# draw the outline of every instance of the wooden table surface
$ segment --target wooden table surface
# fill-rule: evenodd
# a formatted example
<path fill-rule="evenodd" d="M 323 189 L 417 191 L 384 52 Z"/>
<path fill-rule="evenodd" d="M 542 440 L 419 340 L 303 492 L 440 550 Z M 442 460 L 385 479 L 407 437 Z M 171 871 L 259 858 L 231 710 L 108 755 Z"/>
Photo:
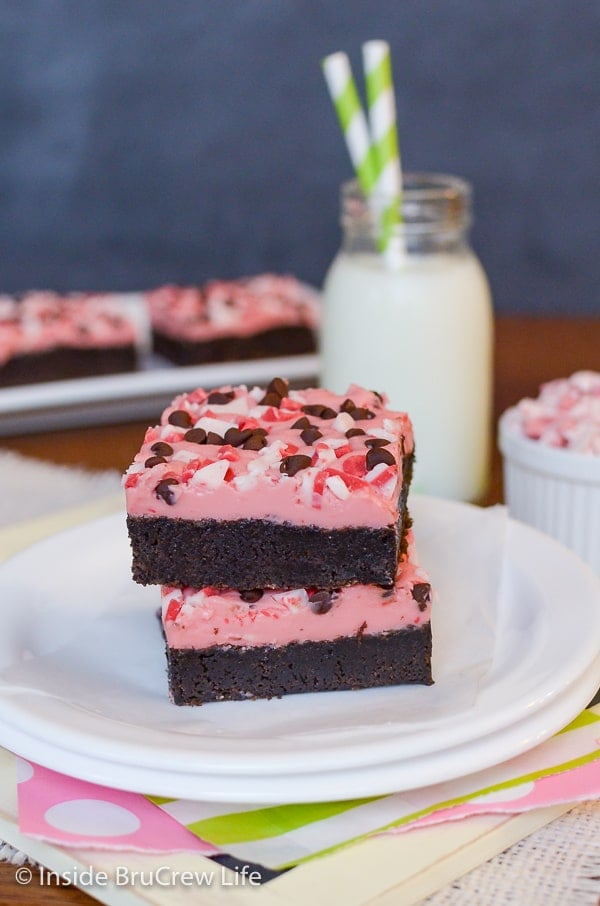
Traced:
<path fill-rule="evenodd" d="M 600 319 L 542 319 L 512 316 L 497 318 L 495 337 L 494 425 L 503 410 L 526 395 L 535 395 L 541 382 L 583 369 L 600 370 Z M 33 434 L 0 439 L 0 447 L 61 464 L 124 470 L 136 452 L 147 422 L 113 425 Z M 76 888 L 42 888 L 34 882 L 24 888 L 14 881 L 15 867 L 0 862 L 0 903 L 27 906 L 44 903 L 89 906 L 93 901 Z M 501 467 L 499 454 L 495 451 L 486 503 L 499 502 L 502 496 Z"/>

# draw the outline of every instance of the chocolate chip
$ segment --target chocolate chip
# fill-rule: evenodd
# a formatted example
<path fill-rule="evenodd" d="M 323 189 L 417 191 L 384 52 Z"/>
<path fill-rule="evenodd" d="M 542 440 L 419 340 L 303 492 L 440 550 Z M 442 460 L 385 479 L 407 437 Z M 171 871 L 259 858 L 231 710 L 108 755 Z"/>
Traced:
<path fill-rule="evenodd" d="M 159 441 L 150 446 L 151 451 L 157 455 L 165 457 L 169 456 L 173 454 L 173 449 L 171 445 L 165 442 Z"/>
<path fill-rule="evenodd" d="M 383 403 L 383 395 L 377 391 L 373 390 L 371 391 L 374 395 L 378 399 L 380 403 Z"/>
<path fill-rule="evenodd" d="M 366 455 L 366 463 L 367 471 L 371 471 L 377 465 L 381 463 L 388 465 L 395 465 L 396 461 L 393 455 L 387 449 L 380 447 L 374 447 L 369 449 Z"/>
<path fill-rule="evenodd" d="M 206 439 L 206 443 L 210 445 L 216 445 L 220 446 L 224 444 L 224 439 L 219 434 L 215 432 L 209 431 Z"/>
<path fill-rule="evenodd" d="M 363 407 L 356 407 L 348 412 L 355 421 L 360 420 L 369 420 L 375 418 L 375 413 L 368 409 Z"/>
<path fill-rule="evenodd" d="M 187 428 L 191 427 L 192 423 L 192 419 L 189 413 L 183 410 L 175 410 L 169 415 L 168 420 L 169 423 L 175 426 Z"/>
<path fill-rule="evenodd" d="M 147 459 L 144 464 L 146 468 L 152 468 L 157 465 L 166 462 L 165 458 L 161 456 L 154 456 Z"/>
<path fill-rule="evenodd" d="M 319 615 L 327 613 L 331 608 L 333 604 L 333 596 L 332 592 L 325 590 L 321 590 L 309 595 L 309 605 L 312 612 Z"/>
<path fill-rule="evenodd" d="M 280 378 L 274 378 L 268 385 L 265 396 L 260 401 L 259 405 L 271 406 L 275 408 L 279 408 L 283 398 L 287 395 L 289 387 L 288 383 L 284 380 Z"/>
<path fill-rule="evenodd" d="M 300 471 L 311 466 L 312 460 L 310 456 L 300 454 L 296 454 L 283 458 L 280 465 L 280 472 L 288 475 L 291 477 L 295 475 Z"/>
<path fill-rule="evenodd" d="M 169 505 L 173 505 L 175 502 L 175 495 L 171 489 L 171 485 L 176 485 L 180 482 L 175 478 L 165 478 L 158 483 L 155 488 L 154 491 L 156 497 L 165 501 Z"/>
<path fill-rule="evenodd" d="M 302 411 L 309 415 L 329 420 L 335 418 L 337 414 L 333 409 L 322 404 L 308 404 L 301 407 Z"/>
<path fill-rule="evenodd" d="M 387 588 L 382 591 L 381 597 L 384 599 L 388 598 L 392 596 L 394 592 L 394 588 Z"/>
<path fill-rule="evenodd" d="M 213 391 L 208 395 L 207 400 L 208 404 L 224 405 L 230 402 L 234 399 L 235 393 L 234 391 L 220 392 L 222 391 Z"/>
<path fill-rule="evenodd" d="M 240 590 L 239 594 L 242 601 L 249 604 L 255 603 L 262 598 L 264 593 L 262 589 L 249 589 L 247 590 Z"/>
<path fill-rule="evenodd" d="M 346 438 L 350 438 L 354 436 L 364 435 L 367 433 L 363 429 L 359 428 L 352 428 L 345 432 Z"/>
<path fill-rule="evenodd" d="M 262 427 L 252 428 L 252 432 L 255 436 L 256 435 L 266 436 L 268 433 L 267 429 L 266 429 Z"/>
<path fill-rule="evenodd" d="M 303 429 L 312 427 L 312 426 L 309 420 L 305 415 L 296 421 L 291 427 L 293 429 Z"/>
<path fill-rule="evenodd" d="M 316 426 L 310 426 L 302 431 L 300 436 L 303 442 L 307 445 L 311 445 L 317 440 L 323 436 L 322 434 Z"/>
<path fill-rule="evenodd" d="M 321 404 L 306 404 L 301 407 L 301 411 L 305 412 L 308 415 L 316 416 L 317 417 L 321 417 L 322 413 L 327 407 Z"/>
<path fill-rule="evenodd" d="M 386 446 L 391 442 L 389 440 L 382 438 L 370 438 L 365 441 L 365 446 L 373 448 L 379 447 Z"/>
<path fill-rule="evenodd" d="M 266 437 L 260 434 L 252 433 L 252 436 L 245 441 L 243 445 L 243 449 L 257 451 L 263 448 L 267 444 Z"/>
<path fill-rule="evenodd" d="M 350 398 L 346 398 L 340 407 L 340 412 L 344 412 L 349 413 L 356 409 L 356 405 Z"/>
<path fill-rule="evenodd" d="M 367 628 L 367 623 L 368 622 L 364 621 L 363 622 L 360 626 L 357 632 L 357 641 L 361 642 L 364 634 Z"/>
<path fill-rule="evenodd" d="M 413 587 L 412 592 L 412 596 L 415 601 L 417 601 L 420 611 L 424 611 L 431 599 L 431 587 L 429 583 L 416 583 Z"/>
<path fill-rule="evenodd" d="M 207 439 L 207 434 L 205 430 L 201 428 L 193 428 L 186 432 L 183 439 L 189 442 L 199 444 L 205 444 Z"/>
<path fill-rule="evenodd" d="M 282 398 L 287 396 L 289 389 L 289 385 L 287 381 L 281 378 L 275 377 L 269 384 L 267 388 L 267 393 L 271 392 L 275 393 Z"/>
<path fill-rule="evenodd" d="M 272 406 L 270 407 L 279 408 L 282 401 L 282 397 L 278 394 L 272 391 L 267 393 L 260 402 L 259 405 Z"/>
<path fill-rule="evenodd" d="M 224 439 L 225 443 L 235 447 L 243 445 L 252 435 L 252 430 L 250 429 L 241 430 L 235 427 L 231 427 L 225 432 Z"/>

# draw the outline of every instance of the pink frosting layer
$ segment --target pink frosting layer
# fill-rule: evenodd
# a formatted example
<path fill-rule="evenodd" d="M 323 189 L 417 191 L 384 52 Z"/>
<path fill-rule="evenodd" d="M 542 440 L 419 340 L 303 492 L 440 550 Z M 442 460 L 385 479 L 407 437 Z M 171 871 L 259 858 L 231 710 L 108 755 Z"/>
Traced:
<path fill-rule="evenodd" d="M 287 326 L 305 326 L 316 330 L 319 317 L 317 295 L 293 277 L 264 274 L 234 281 L 213 281 L 202 287 L 165 286 L 147 294 L 153 327 L 158 331 L 174 338 L 201 342 L 224 336 L 250 336 L 273 328 Z"/>
<path fill-rule="evenodd" d="M 51 292 L 32 292 L 17 300 L 8 296 L 0 297 L 0 365 L 12 357 L 66 347 L 81 348 L 127 346 L 138 341 L 138 335 L 134 324 L 121 308 L 118 295 L 82 295 L 62 297 Z"/>
<path fill-rule="evenodd" d="M 569 449 L 575 452 L 600 456 L 600 374 L 589 371 L 580 371 L 568 378 L 554 380 L 543 385 L 537 399 L 524 398 L 511 412 L 511 423 L 513 428 L 529 438 L 549 446 Z"/>
<path fill-rule="evenodd" d="M 168 646 L 177 649 L 205 649 L 216 645 L 253 646 L 271 645 L 278 646 L 300 641 L 322 641 L 361 634 L 375 634 L 427 624 L 430 620 L 431 592 L 427 573 L 417 564 L 413 546 L 409 559 L 400 565 L 394 588 L 389 590 L 376 586 L 355 585 L 338 589 L 328 598 L 329 593 L 306 589 L 282 591 L 265 590 L 259 600 L 254 602 L 244 601 L 238 591 L 165 587 L 161 588 L 163 625 Z"/>
<path fill-rule="evenodd" d="M 127 511 L 132 516 L 164 516 L 189 520 L 258 518 L 281 523 L 334 528 L 349 526 L 381 527 L 397 523 L 398 497 L 402 479 L 402 452 L 413 452 L 412 426 L 407 414 L 388 410 L 381 395 L 352 385 L 343 397 L 322 389 L 289 390 L 284 381 L 285 396 L 274 395 L 259 388 L 227 387 L 209 393 L 202 389 L 177 397 L 162 415 L 160 425 L 148 429 L 143 444 L 124 477 Z M 246 449 L 234 432 L 262 432 L 265 444 L 259 449 Z M 194 442 L 187 433 L 192 427 L 217 436 L 214 443 Z M 311 428 L 292 427 L 300 419 Z"/>

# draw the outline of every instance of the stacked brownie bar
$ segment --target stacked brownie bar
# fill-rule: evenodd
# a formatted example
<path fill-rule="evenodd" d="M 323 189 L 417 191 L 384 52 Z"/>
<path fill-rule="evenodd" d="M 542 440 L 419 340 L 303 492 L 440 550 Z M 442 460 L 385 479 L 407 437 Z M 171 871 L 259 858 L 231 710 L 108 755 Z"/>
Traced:
<path fill-rule="evenodd" d="M 353 386 L 342 397 L 322 389 L 290 390 L 286 381 L 277 377 L 267 388 L 226 387 L 210 392 L 200 389 L 176 398 L 155 427 L 150 428 L 124 480 L 135 581 L 162 586 L 162 622 L 166 643 L 170 694 L 177 705 L 219 700 L 272 697 L 290 693 L 431 682 L 430 583 L 416 559 L 407 505 L 414 450 L 411 422 L 405 413 L 389 411 L 381 395 Z"/>

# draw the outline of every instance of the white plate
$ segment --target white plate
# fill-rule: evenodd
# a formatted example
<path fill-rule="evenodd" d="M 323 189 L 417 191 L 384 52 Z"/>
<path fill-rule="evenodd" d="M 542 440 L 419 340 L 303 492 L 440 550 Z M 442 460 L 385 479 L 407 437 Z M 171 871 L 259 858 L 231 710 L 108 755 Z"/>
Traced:
<path fill-rule="evenodd" d="M 509 726 L 459 745 L 406 759 L 322 772 L 316 763 L 312 773 L 254 775 L 174 771 L 169 768 L 143 768 L 133 764 L 99 759 L 97 755 L 63 749 L 55 734 L 51 742 L 33 737 L 12 727 L 2 727 L 4 747 L 65 773 L 107 786 L 149 795 L 241 804 L 272 804 L 334 801 L 382 795 L 423 787 L 470 775 L 508 760 L 540 744 L 564 726 L 587 705 L 598 686 L 600 671 L 600 656 L 578 681 L 544 707 Z"/>
<path fill-rule="evenodd" d="M 303 355 L 251 361 L 238 361 L 212 365 L 177 367 L 157 355 L 145 358 L 144 370 L 130 373 L 34 384 L 0 389 L 0 436 L 8 436 L 24 432 L 98 424 L 156 417 L 176 394 L 199 386 L 212 387 L 230 383 L 262 384 L 271 380 L 274 375 L 282 374 L 292 381 L 313 381 L 319 372 L 318 355 Z"/>
<path fill-rule="evenodd" d="M 341 797 L 417 786 L 478 769 L 521 752 L 567 723 L 600 683 L 600 580 L 571 553 L 536 531 L 505 519 L 503 512 L 413 496 L 411 503 L 421 555 L 440 594 L 434 610 L 434 685 L 295 696 L 273 701 L 212 704 L 197 708 L 175 708 L 167 699 L 162 641 L 156 616 L 157 589 L 136 587 L 129 578 L 130 554 L 122 516 L 110 517 L 50 538 L 24 551 L 0 567 L 0 607 L 4 629 L 0 644 L 0 745 L 53 768 L 102 783 L 164 795 L 233 800 L 272 801 Z M 497 587 L 502 559 L 505 567 L 500 595 Z"/>

